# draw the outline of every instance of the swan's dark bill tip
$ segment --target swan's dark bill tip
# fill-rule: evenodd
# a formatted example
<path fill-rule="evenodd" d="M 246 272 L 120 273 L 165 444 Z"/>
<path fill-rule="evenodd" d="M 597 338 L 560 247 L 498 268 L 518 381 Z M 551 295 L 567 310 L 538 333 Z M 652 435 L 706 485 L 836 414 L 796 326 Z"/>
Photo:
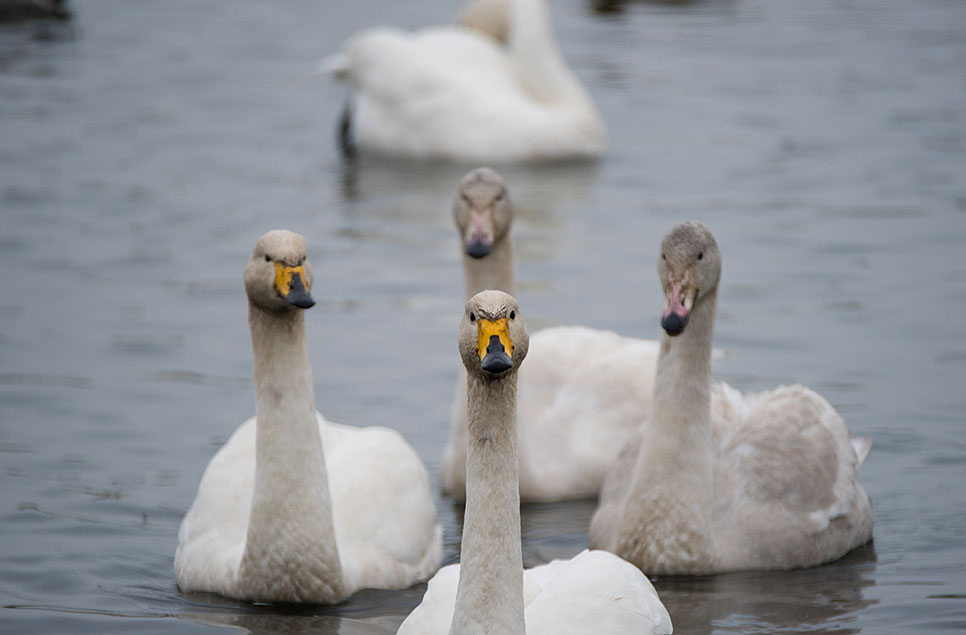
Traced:
<path fill-rule="evenodd" d="M 493 246 L 476 241 L 466 245 L 465 250 L 466 254 L 475 259 L 480 259 L 490 254 Z"/>
<path fill-rule="evenodd" d="M 302 282 L 301 277 L 297 272 L 292 277 L 291 287 L 289 293 L 284 298 L 287 302 L 301 309 L 308 309 L 315 305 L 315 301 Z"/>
<path fill-rule="evenodd" d="M 688 322 L 688 317 L 682 317 L 673 312 L 662 319 L 661 324 L 666 333 L 670 336 L 676 336 L 683 332 Z"/>
<path fill-rule="evenodd" d="M 302 309 L 306 309 L 310 308 L 316 304 L 313 298 L 310 295 L 306 294 L 297 298 L 289 298 L 288 301 L 295 306 Z"/>
<path fill-rule="evenodd" d="M 498 374 L 506 371 L 513 367 L 513 363 L 509 356 L 504 351 L 500 351 L 488 352 L 482 361 L 481 368 L 488 373 Z"/>

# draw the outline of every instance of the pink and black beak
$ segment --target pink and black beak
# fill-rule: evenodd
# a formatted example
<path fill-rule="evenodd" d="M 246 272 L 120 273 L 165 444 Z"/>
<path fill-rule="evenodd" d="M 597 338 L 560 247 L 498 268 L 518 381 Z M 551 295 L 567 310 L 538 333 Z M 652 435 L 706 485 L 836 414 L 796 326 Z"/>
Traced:
<path fill-rule="evenodd" d="M 470 223 L 464 234 L 464 249 L 466 254 L 475 259 L 483 258 L 491 253 L 494 243 L 494 233 L 492 225 L 492 220 L 486 212 L 474 208 L 471 212 Z"/>
<path fill-rule="evenodd" d="M 672 285 L 669 296 L 668 295 L 662 315 L 661 326 L 669 336 L 676 336 L 683 332 L 687 326 L 698 290 L 693 285 L 678 283 Z"/>
<path fill-rule="evenodd" d="M 468 232 L 464 242 L 465 253 L 469 256 L 475 259 L 483 258 L 491 253 L 493 246 L 493 237 L 491 233 L 486 231 L 478 226 L 474 226 L 471 232 Z"/>

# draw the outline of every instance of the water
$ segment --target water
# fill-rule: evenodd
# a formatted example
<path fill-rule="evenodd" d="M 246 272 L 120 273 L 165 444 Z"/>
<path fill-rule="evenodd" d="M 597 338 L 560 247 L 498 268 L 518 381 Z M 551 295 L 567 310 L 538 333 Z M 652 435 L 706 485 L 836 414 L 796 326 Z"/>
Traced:
<path fill-rule="evenodd" d="M 288 227 L 308 237 L 320 303 L 306 315 L 319 406 L 331 419 L 357 425 L 390 424 L 403 432 L 437 476 L 456 367 L 455 326 L 461 307 L 462 279 L 449 202 L 464 167 L 341 162 L 332 137 L 345 90 L 312 73 L 313 62 L 358 28 L 378 22 L 409 27 L 445 21 L 456 11 L 450 3 L 186 2 L 140 3 L 82 0 L 71 24 L 0 27 L 0 630 L 6 633 L 186 633 L 214 631 L 392 633 L 423 592 L 365 592 L 339 607 L 261 606 L 177 591 L 172 569 L 177 530 L 210 455 L 254 409 L 242 269 L 257 236 L 269 228 Z M 798 381 L 821 391 L 875 446 L 860 475 L 876 507 L 875 543 L 838 562 L 805 571 L 654 580 L 680 632 L 943 633 L 966 627 L 966 443 L 962 435 L 966 396 L 966 263 L 966 5 L 959 1 L 730 0 L 669 4 L 627 3 L 619 13 L 595 14 L 586 2 L 553 0 L 555 22 L 564 52 L 601 106 L 613 140 L 607 158 L 596 165 L 502 168 L 517 204 L 518 294 L 532 327 L 575 322 L 655 338 L 661 299 L 654 266 L 661 234 L 681 218 L 701 218 L 715 232 L 725 260 L 716 343 L 731 352 L 714 373 L 745 391 Z M 524 510 L 524 554 L 528 566 L 582 549 L 593 503 L 532 506 Z M 458 558 L 459 510 L 440 499 L 449 562 Z"/>

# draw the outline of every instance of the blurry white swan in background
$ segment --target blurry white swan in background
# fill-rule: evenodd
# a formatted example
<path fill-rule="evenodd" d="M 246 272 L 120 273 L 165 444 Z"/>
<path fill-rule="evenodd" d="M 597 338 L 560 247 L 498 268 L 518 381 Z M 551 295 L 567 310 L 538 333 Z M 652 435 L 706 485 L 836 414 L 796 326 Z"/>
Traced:
<path fill-rule="evenodd" d="M 520 370 L 517 406 L 519 423 L 520 497 L 525 503 L 596 497 L 610 468 L 651 407 L 654 372 L 659 349 L 657 341 L 625 337 L 609 331 L 577 326 L 562 326 L 540 330 L 531 337 L 527 364 Z M 490 168 L 478 168 L 461 179 L 453 210 L 460 240 L 467 298 L 487 288 L 514 293 L 513 248 L 509 235 L 515 211 L 502 177 Z M 465 495 L 466 461 L 466 382 L 461 374 L 451 415 L 451 433 L 441 462 L 440 477 L 442 493 L 461 500 Z"/>
<path fill-rule="evenodd" d="M 335 54 L 325 59 L 322 67 L 349 84 L 350 96 L 342 128 L 344 147 L 350 151 L 396 157 L 464 161 L 527 161 L 598 158 L 605 149 L 605 128 L 596 107 L 575 75 L 567 66 L 556 45 L 545 0 L 512 0 L 506 11 L 506 46 L 494 39 L 505 27 L 481 27 L 498 31 L 489 35 L 460 25 L 429 27 L 413 32 L 387 27 L 375 27 L 357 33 Z M 500 3 L 495 10 L 483 10 L 484 15 L 500 15 Z"/>
<path fill-rule="evenodd" d="M 303 236 L 278 229 L 260 237 L 244 273 L 254 360 L 256 416 L 241 425 L 211 460 L 201 480 L 197 496 L 181 525 L 175 561 L 176 578 L 182 591 L 205 591 L 250 601 L 336 603 L 363 588 L 401 589 L 426 579 L 436 571 L 442 559 L 442 536 L 425 466 L 397 431 L 379 427 L 357 428 L 328 422 L 316 411 L 312 375 L 305 343 L 304 309 L 311 307 L 312 273 Z"/>
<path fill-rule="evenodd" d="M 588 536 L 591 547 L 611 550 L 651 574 L 703 574 L 748 569 L 784 569 L 810 566 L 833 560 L 872 539 L 873 517 L 868 498 L 856 474 L 872 443 L 866 438 L 851 439 L 847 425 L 823 397 L 800 385 L 744 396 L 724 384 L 710 384 L 710 363 L 722 259 L 712 232 L 699 223 L 687 222 L 673 227 L 663 238 L 659 275 L 665 295 L 661 349 L 654 386 L 653 415 L 628 444 L 606 481 Z"/>
<path fill-rule="evenodd" d="M 607 552 L 586 550 L 569 561 L 558 560 L 523 572 L 522 561 L 520 501 L 518 493 L 515 412 L 517 372 L 528 353 L 527 329 L 515 299 L 500 291 L 485 291 L 468 300 L 459 329 L 458 348 L 467 373 L 468 421 L 467 495 L 461 547 L 461 564 L 445 567 L 430 580 L 424 599 L 400 626 L 399 635 L 444 635 L 448 633 L 491 633 L 503 635 L 521 635 L 525 633 L 621 635 L 671 633 L 670 617 L 647 578 L 636 567 Z"/>

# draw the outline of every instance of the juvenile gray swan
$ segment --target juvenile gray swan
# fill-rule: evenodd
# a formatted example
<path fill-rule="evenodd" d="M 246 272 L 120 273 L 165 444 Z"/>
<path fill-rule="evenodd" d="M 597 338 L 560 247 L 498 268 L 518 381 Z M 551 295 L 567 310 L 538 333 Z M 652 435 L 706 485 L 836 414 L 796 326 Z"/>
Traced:
<path fill-rule="evenodd" d="M 605 551 L 585 551 L 570 560 L 560 560 L 524 571 L 522 566 L 521 527 L 517 476 L 516 389 L 518 371 L 528 352 L 529 336 L 517 302 L 505 292 L 488 290 L 469 298 L 459 329 L 458 348 L 467 373 L 467 422 L 466 503 L 460 564 L 445 567 L 431 579 L 422 603 L 408 616 L 398 631 L 399 635 L 492 634 L 614 635 L 671 633 L 670 619 L 648 579 L 636 567 Z"/>
<path fill-rule="evenodd" d="M 519 374 L 518 415 L 520 496 L 523 502 L 543 502 L 597 497 L 607 472 L 627 441 L 650 411 L 656 362 L 659 348 L 657 341 L 626 337 L 613 332 L 580 326 L 558 326 L 538 331 L 531 337 L 529 359 Z M 514 293 L 513 247 L 510 234 L 515 210 L 504 180 L 494 170 L 484 167 L 470 171 L 462 178 L 452 207 L 457 228 L 465 278 L 466 299 L 487 288 Z M 460 377 L 451 415 L 451 430 L 440 468 L 440 480 L 442 492 L 459 500 L 465 497 L 466 459 L 466 381 Z"/>
<path fill-rule="evenodd" d="M 588 535 L 591 547 L 610 550 L 652 574 L 701 574 L 750 569 L 785 569 L 811 566 L 833 560 L 872 539 L 873 517 L 868 497 L 858 480 L 857 471 L 872 445 L 868 439 L 852 439 L 844 421 L 823 397 L 802 386 L 784 386 L 762 393 L 743 395 L 726 385 L 710 383 L 710 365 L 721 261 L 718 245 L 710 231 L 698 222 L 684 222 L 670 229 L 663 240 L 657 269 L 665 296 L 661 348 L 655 381 L 652 416 L 631 440 L 607 479 Z"/>
<path fill-rule="evenodd" d="M 196 498 L 181 525 L 174 567 L 181 591 L 203 591 L 251 601 L 337 603 L 363 588 L 402 589 L 426 579 L 436 571 L 442 559 L 442 538 L 427 473 L 416 453 L 396 431 L 380 427 L 357 428 L 328 422 L 315 408 L 312 374 L 306 349 L 304 311 L 315 303 L 310 294 L 313 278 L 302 235 L 276 229 L 259 238 L 244 273 L 253 351 L 256 415 L 241 425 L 211 460 L 201 480 Z"/>

